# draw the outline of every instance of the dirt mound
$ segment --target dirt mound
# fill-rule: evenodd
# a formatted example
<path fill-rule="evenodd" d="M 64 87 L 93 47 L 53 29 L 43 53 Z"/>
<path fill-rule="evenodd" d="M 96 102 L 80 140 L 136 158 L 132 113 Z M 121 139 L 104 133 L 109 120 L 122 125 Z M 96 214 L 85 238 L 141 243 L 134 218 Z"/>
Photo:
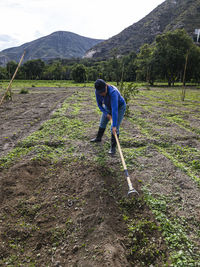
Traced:
<path fill-rule="evenodd" d="M 120 187 L 119 177 L 105 168 L 96 167 L 92 162 L 86 163 L 66 161 L 52 165 L 47 162 L 33 161 L 29 161 L 16 165 L 1 173 L 1 200 L 0 204 L 1 210 L 0 263 L 23 266 L 29 266 L 28 263 L 40 266 L 142 266 L 141 262 L 162 263 L 162 256 L 166 257 L 166 250 L 160 233 L 149 210 L 140 198 L 136 199 L 123 198 L 127 188 Z M 126 224 L 126 216 L 132 217 L 137 226 L 131 237 Z M 141 224 L 142 217 L 147 219 Z M 142 249 L 147 251 L 141 253 Z M 140 220 L 140 225 L 136 224 Z"/>

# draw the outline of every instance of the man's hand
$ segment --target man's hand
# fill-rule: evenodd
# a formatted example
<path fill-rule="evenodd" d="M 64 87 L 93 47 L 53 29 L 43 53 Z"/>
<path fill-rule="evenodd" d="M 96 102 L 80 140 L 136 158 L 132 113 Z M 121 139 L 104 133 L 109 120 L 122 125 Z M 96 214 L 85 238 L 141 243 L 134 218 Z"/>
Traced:
<path fill-rule="evenodd" d="M 113 135 L 117 134 L 117 128 L 116 127 L 112 127 L 112 129 Z"/>
<path fill-rule="evenodd" d="M 110 114 L 107 114 L 107 117 L 109 121 L 113 118 L 112 117 Z"/>

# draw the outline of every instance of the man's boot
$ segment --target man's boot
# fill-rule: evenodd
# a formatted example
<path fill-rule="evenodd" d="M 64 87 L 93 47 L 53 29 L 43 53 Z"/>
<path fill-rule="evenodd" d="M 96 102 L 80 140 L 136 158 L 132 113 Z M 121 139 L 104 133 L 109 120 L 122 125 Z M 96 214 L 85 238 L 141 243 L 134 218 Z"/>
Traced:
<path fill-rule="evenodd" d="M 105 130 L 105 128 L 102 128 L 100 126 L 96 137 L 90 140 L 90 142 L 101 142 L 101 140 Z"/>
<path fill-rule="evenodd" d="M 112 133 L 111 140 L 111 147 L 108 153 L 111 155 L 114 155 L 116 152 L 116 147 L 117 143 L 114 135 Z M 117 135 L 118 137 L 119 139 L 119 135 Z"/>

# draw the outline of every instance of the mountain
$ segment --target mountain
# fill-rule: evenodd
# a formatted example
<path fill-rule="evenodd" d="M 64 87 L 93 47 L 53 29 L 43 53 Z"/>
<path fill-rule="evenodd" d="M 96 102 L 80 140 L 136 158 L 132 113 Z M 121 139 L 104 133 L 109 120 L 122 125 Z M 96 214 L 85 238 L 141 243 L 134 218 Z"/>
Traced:
<path fill-rule="evenodd" d="M 14 60 L 19 63 L 20 58 L 26 49 L 26 55 L 25 53 L 24 61 L 35 59 L 41 59 L 45 61 L 55 58 L 73 58 L 83 57 L 86 51 L 95 45 L 103 40 L 84 37 L 74 33 L 65 31 L 58 31 L 46 36 L 38 39 L 31 42 L 26 43 L 18 47 L 9 48 L 4 50 L 0 52 L 0 65 L 5 65 L 9 61 Z"/>
<path fill-rule="evenodd" d="M 89 58 L 107 58 L 111 56 L 114 50 L 117 55 L 123 55 L 128 53 L 133 50 L 138 53 L 140 47 L 145 43 L 152 43 L 157 35 L 163 33 L 167 31 L 178 29 L 185 29 L 191 37 L 194 33 L 195 29 L 200 29 L 200 0 L 166 0 L 145 17 L 136 23 L 123 30 L 123 31 L 107 40 L 96 45 L 92 48 L 87 51 L 84 57 Z"/>

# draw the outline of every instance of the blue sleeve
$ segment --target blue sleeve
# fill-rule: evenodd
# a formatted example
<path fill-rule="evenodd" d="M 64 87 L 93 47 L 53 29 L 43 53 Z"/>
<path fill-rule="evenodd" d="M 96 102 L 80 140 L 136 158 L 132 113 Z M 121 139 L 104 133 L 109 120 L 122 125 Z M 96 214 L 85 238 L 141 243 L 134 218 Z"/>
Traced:
<path fill-rule="evenodd" d="M 111 95 L 111 101 L 112 115 L 113 125 L 111 126 L 116 127 L 117 127 L 118 113 L 118 94 L 115 92 L 114 91 Z"/>
<path fill-rule="evenodd" d="M 103 112 L 105 115 L 106 117 L 108 113 L 107 112 L 104 108 L 103 109 L 101 97 L 97 94 L 96 93 L 96 98 L 97 104 L 101 112 Z"/>

